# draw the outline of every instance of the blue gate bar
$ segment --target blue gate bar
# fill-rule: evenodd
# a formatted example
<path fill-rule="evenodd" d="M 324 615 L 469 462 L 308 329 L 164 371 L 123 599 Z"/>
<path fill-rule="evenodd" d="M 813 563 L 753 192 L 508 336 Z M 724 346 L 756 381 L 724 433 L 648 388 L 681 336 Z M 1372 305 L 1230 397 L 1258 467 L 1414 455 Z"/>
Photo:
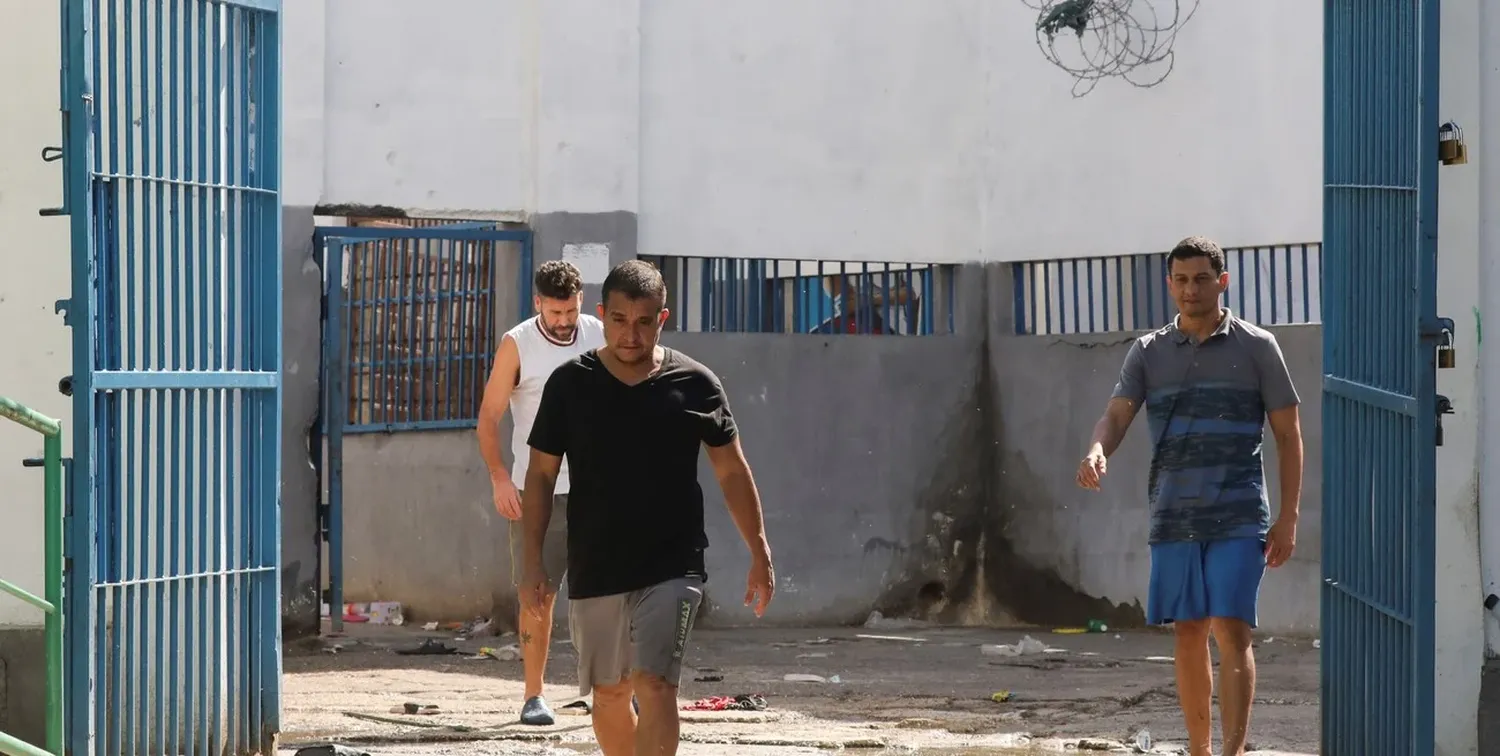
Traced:
<path fill-rule="evenodd" d="M 264 371 L 147 371 L 99 371 L 94 374 L 94 389 L 102 391 L 141 390 L 274 389 L 279 385 L 280 372 Z"/>
<path fill-rule="evenodd" d="M 63 99 L 66 211 L 71 217 L 74 278 L 65 321 L 73 328 L 75 448 L 68 542 L 68 753 L 159 753 L 233 755 L 272 752 L 280 725 L 280 454 L 281 408 L 280 1 L 271 0 L 63 0 Z"/>
<path fill-rule="evenodd" d="M 1413 397 L 1359 383 L 1333 375 L 1324 375 L 1323 390 L 1330 394 L 1373 406 L 1386 411 L 1416 417 L 1419 409 L 1419 401 Z"/>
<path fill-rule="evenodd" d="M 343 264 L 345 241 L 337 239 L 328 239 L 323 246 L 325 266 L 325 291 L 322 382 L 326 388 L 322 415 L 323 433 L 327 443 L 328 469 L 327 543 L 328 553 L 329 607 L 331 630 L 335 633 L 343 633 L 343 491 L 343 440 L 347 411 L 346 393 L 348 372 L 345 368 L 347 357 L 343 321 Z"/>
<path fill-rule="evenodd" d="M 1363 0 L 1325 0 L 1324 257 L 1322 311 L 1324 327 L 1324 491 L 1322 572 L 1322 753 L 1332 756 L 1431 756 L 1435 746 L 1435 404 L 1437 173 L 1439 0 L 1381 4 Z"/>
<path fill-rule="evenodd" d="M 316 468 L 327 481 L 322 533 L 328 547 L 327 598 L 332 632 L 343 632 L 343 452 L 345 435 L 360 433 L 473 429 L 490 358 L 496 349 L 499 243 L 517 244 L 516 321 L 531 315 L 532 232 L 503 228 L 499 222 L 456 222 L 422 227 L 319 227 L 313 235 L 324 272 L 320 432 L 327 460 Z"/>

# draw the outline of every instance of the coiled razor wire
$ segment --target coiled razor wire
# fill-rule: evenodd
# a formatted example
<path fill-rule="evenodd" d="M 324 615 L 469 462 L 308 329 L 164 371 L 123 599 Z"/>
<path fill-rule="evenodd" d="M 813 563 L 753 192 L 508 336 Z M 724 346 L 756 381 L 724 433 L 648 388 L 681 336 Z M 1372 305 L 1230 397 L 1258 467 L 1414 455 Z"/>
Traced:
<path fill-rule="evenodd" d="M 1137 87 L 1153 87 L 1166 79 L 1174 65 L 1173 47 L 1177 33 L 1196 11 L 1199 0 L 1021 0 L 1039 13 L 1036 29 L 1037 43 L 1043 54 L 1052 64 L 1072 75 L 1075 80 L 1072 90 L 1074 98 L 1088 95 L 1102 78 L 1119 78 Z"/>

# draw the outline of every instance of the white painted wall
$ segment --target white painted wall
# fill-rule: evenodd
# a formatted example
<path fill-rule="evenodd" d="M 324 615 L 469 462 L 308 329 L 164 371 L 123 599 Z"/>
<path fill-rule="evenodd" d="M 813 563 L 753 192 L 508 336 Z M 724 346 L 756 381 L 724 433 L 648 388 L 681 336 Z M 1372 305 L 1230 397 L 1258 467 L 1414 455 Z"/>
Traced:
<path fill-rule="evenodd" d="M 1472 756 L 1478 753 L 1477 710 L 1484 639 L 1479 574 L 1478 492 L 1480 404 L 1478 385 L 1480 357 L 1475 313 L 1479 300 L 1479 170 L 1482 158 L 1468 165 L 1439 168 L 1439 314 L 1455 319 L 1458 366 L 1437 373 L 1438 391 L 1454 401 L 1455 414 L 1444 419 L 1445 445 L 1437 450 L 1437 540 L 1436 732 L 1438 756 Z M 1440 118 L 1459 121 L 1468 135 L 1480 128 L 1479 0 L 1444 0 L 1442 22 Z M 1481 146 L 1470 136 L 1470 149 Z"/>
<path fill-rule="evenodd" d="M 1321 18 L 1296 0 L 1203 4 L 1178 38 L 1176 70 L 1160 87 L 1147 90 L 1107 81 L 1083 100 L 1071 97 L 1072 79 L 1043 60 L 1034 39 L 1035 13 L 1018 0 L 845 0 L 703 3 L 696 0 L 434 0 L 419 13 L 401 0 L 304 0 L 289 5 L 287 29 L 288 115 L 288 202 L 383 204 L 423 212 L 500 218 L 539 212 L 639 211 L 642 252 L 897 261 L 1009 260 L 1159 251 L 1189 233 L 1206 233 L 1231 246 L 1313 241 L 1320 238 Z"/>
<path fill-rule="evenodd" d="M 1479 216 L 1478 208 L 1494 208 L 1500 201 L 1500 160 L 1487 160 L 1477 154 L 1478 198 L 1472 209 L 1479 222 L 1479 305 L 1475 312 L 1476 330 L 1481 313 L 1500 314 L 1500 215 L 1492 211 Z M 1481 9 L 1476 42 L 1480 48 L 1479 83 L 1480 120 L 1472 125 L 1477 136 L 1476 145 L 1500 145 L 1500 9 L 1491 4 Z M 1500 471 L 1493 464 L 1485 466 L 1482 451 L 1477 455 L 1480 469 L 1480 507 L 1477 525 L 1481 544 L 1481 595 L 1500 594 Z M 1500 350 L 1493 349 L 1480 353 L 1481 418 L 1478 449 L 1484 450 L 1500 440 L 1500 401 L 1489 401 L 1488 397 L 1500 397 Z M 1488 656 L 1500 656 L 1500 607 L 1495 611 L 1485 611 L 1485 645 Z"/>
<path fill-rule="evenodd" d="M 37 209 L 62 204 L 62 164 L 40 162 L 41 147 L 61 144 L 58 97 L 59 14 L 55 5 L 15 0 L 0 0 L 0 16 L 11 21 L 0 25 L 0 70 L 7 72 L 0 93 L 0 213 L 0 270 L 0 334 L 5 340 L 4 358 L 0 358 L 0 393 L 67 422 L 72 401 L 57 392 L 57 381 L 69 372 L 71 361 L 69 331 L 53 311 L 54 302 L 69 295 L 70 256 L 66 218 L 39 218 Z M 0 522 L 0 576 L 39 596 L 43 594 L 43 479 L 39 470 L 21 468 L 20 459 L 41 455 L 40 435 L 0 419 Z M 0 625 L 41 625 L 43 613 L 6 595 L 0 595 Z"/>

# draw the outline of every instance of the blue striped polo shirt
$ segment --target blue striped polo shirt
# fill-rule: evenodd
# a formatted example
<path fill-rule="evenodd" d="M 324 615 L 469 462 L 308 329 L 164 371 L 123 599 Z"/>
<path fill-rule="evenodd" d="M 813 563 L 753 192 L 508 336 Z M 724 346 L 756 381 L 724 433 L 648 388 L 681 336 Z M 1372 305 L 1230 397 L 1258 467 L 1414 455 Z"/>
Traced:
<path fill-rule="evenodd" d="M 1220 326 L 1200 343 L 1173 323 L 1137 339 L 1131 346 L 1112 396 L 1146 404 L 1152 454 L 1148 490 L 1151 507 L 1150 543 L 1200 541 L 1266 536 L 1271 521 L 1263 471 L 1262 444 L 1266 413 L 1300 403 L 1276 338 L 1269 332 L 1238 318 L 1226 309 Z"/>

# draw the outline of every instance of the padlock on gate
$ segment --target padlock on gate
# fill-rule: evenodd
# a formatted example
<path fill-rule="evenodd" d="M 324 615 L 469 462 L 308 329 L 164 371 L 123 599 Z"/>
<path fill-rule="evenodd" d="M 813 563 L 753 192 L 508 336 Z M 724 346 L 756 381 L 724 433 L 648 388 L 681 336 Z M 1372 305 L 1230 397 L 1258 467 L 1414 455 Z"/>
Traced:
<path fill-rule="evenodd" d="M 1467 164 L 1467 149 L 1462 130 L 1457 123 L 1451 121 L 1441 125 L 1438 130 L 1439 142 L 1438 146 L 1440 163 L 1445 166 L 1462 165 Z"/>
<path fill-rule="evenodd" d="M 1442 334 L 1442 340 L 1437 347 L 1436 358 L 1438 369 L 1450 369 L 1456 367 L 1456 352 L 1453 342 L 1453 335 L 1451 330 L 1443 329 Z"/>

